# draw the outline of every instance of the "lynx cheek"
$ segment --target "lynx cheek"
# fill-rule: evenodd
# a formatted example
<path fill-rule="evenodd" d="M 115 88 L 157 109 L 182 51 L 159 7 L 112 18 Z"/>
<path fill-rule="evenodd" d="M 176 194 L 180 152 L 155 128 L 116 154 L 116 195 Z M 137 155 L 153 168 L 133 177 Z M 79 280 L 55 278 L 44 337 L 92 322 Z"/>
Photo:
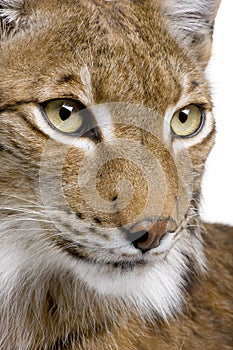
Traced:
<path fill-rule="evenodd" d="M 188 350 L 232 350 L 231 249 L 232 229 L 223 225 L 203 224 L 200 215 L 201 183 L 207 158 L 213 144 L 215 133 L 209 85 L 204 71 L 210 55 L 214 21 L 220 0 L 124 0 L 118 1 L 90 0 L 0 0 L 0 350 Z"/>
<path fill-rule="evenodd" d="M 117 245 L 118 255 L 126 251 L 134 257 L 136 255 L 140 256 L 140 251 L 135 251 L 133 242 L 138 239 L 137 234 L 129 234 L 133 225 L 141 223 L 150 230 L 152 221 L 155 225 L 158 218 L 160 222 L 167 222 L 171 216 L 177 223 L 181 222 L 189 207 L 192 190 L 192 167 L 188 153 L 184 153 L 186 159 L 184 163 L 180 162 L 166 146 L 163 141 L 162 128 L 163 123 L 162 116 L 150 109 L 131 104 L 115 103 L 91 106 L 90 111 L 98 122 L 98 126 L 101 131 L 106 130 L 106 117 L 99 118 L 103 115 L 111 116 L 111 123 L 112 133 L 108 132 L 103 141 L 96 145 L 92 152 L 86 153 L 81 157 L 79 144 L 82 137 L 80 133 L 73 141 L 73 149 L 65 148 L 62 142 L 59 146 L 50 141 L 44 149 L 41 159 L 40 176 L 41 194 L 45 206 L 49 208 L 54 203 L 61 203 L 63 198 L 63 207 L 67 207 L 67 212 L 73 212 L 86 219 L 79 222 L 76 214 L 72 229 L 65 233 L 76 242 L 80 239 L 75 232 L 86 224 L 86 233 L 92 224 L 100 236 L 109 237 L 108 250 L 105 246 L 106 259 L 112 262 L 116 257 L 109 251 Z M 156 248 L 156 253 L 168 251 L 172 243 L 169 233 L 162 245 Z M 61 232 L 65 229 L 58 225 L 59 221 L 57 217 L 49 213 L 51 220 Z M 102 261 L 102 254 L 96 254 L 97 258 Z M 167 244 L 167 237 L 171 244 Z M 58 191 L 53 191 L 54 186 Z M 158 231 L 154 229 L 150 232 Z"/>

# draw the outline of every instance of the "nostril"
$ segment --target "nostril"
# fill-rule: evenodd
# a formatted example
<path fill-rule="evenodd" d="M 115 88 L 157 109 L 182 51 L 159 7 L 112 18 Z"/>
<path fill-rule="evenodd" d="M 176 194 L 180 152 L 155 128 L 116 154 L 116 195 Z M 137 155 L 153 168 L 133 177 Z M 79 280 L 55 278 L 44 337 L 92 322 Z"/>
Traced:
<path fill-rule="evenodd" d="M 147 241 L 149 237 L 149 233 L 146 231 L 140 231 L 135 234 L 140 238 L 137 238 L 137 239 L 132 242 L 134 243 L 139 243 Z"/>
<path fill-rule="evenodd" d="M 132 242 L 133 246 L 138 249 L 139 249 L 143 252 L 145 252 L 153 248 L 155 248 L 159 246 L 161 240 L 165 233 L 160 235 L 154 235 L 153 232 L 147 232 L 143 233 L 143 231 L 139 231 L 138 233 L 137 231 L 137 237 L 140 233 L 141 236 L 137 239 Z"/>
<path fill-rule="evenodd" d="M 136 232 L 136 236 L 140 237 L 136 239 L 137 240 L 132 241 L 133 246 L 138 249 L 140 249 L 141 242 L 142 243 L 144 243 L 148 241 L 149 237 L 149 232 L 142 231 Z M 141 249 L 144 251 L 146 251 L 146 249 Z"/>
<path fill-rule="evenodd" d="M 176 222 L 170 218 L 159 218 L 157 219 L 150 219 L 140 222 L 133 226 L 128 234 L 128 238 L 132 243 L 134 247 L 144 252 L 157 247 L 160 245 L 162 239 L 166 234 L 170 232 L 174 232 L 176 228 Z"/>

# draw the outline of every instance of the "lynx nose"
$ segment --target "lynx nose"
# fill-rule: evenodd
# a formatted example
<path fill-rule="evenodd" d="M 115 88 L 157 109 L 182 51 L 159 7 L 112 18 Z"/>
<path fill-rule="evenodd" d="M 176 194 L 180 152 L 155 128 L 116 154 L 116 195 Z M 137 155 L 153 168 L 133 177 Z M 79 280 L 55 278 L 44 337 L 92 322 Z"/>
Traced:
<path fill-rule="evenodd" d="M 177 226 L 174 220 L 170 218 L 159 218 L 151 220 L 151 219 L 142 221 L 138 223 L 132 227 L 128 235 L 128 239 L 133 243 L 134 247 L 142 251 L 143 253 L 159 246 L 162 238 L 166 233 L 173 232 L 176 230 Z"/>

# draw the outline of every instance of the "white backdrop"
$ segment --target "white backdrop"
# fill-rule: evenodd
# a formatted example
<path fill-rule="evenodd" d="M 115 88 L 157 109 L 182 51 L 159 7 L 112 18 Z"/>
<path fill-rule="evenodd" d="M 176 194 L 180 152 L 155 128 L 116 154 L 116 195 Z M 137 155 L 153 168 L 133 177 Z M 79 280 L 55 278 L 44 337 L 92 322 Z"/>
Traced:
<path fill-rule="evenodd" d="M 215 222 L 221 222 L 229 224 L 233 224 L 233 21 L 232 17 L 233 11 L 233 0 L 222 0 L 216 22 L 214 38 L 213 54 L 207 72 L 210 81 L 213 89 L 213 98 L 215 106 L 215 114 L 217 126 L 217 137 L 215 146 L 207 162 L 207 171 L 204 179 L 203 186 L 202 216 L 206 221 Z"/>

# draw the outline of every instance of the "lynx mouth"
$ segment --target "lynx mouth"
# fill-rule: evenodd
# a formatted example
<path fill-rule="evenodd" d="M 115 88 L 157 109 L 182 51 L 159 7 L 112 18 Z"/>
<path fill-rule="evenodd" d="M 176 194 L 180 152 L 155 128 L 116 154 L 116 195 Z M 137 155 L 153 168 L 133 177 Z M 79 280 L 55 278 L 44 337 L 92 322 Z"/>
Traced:
<path fill-rule="evenodd" d="M 115 269 L 118 269 L 126 271 L 131 271 L 135 268 L 148 266 L 148 261 L 143 257 L 137 257 L 133 256 L 128 258 L 130 260 L 111 260 L 107 261 L 106 259 L 100 259 L 99 257 L 91 256 L 87 252 L 84 246 L 78 243 L 63 237 L 59 237 L 55 242 L 55 246 L 67 254 L 72 258 L 81 261 L 85 262 L 91 265 L 97 265 L 103 267 L 107 267 Z"/>

